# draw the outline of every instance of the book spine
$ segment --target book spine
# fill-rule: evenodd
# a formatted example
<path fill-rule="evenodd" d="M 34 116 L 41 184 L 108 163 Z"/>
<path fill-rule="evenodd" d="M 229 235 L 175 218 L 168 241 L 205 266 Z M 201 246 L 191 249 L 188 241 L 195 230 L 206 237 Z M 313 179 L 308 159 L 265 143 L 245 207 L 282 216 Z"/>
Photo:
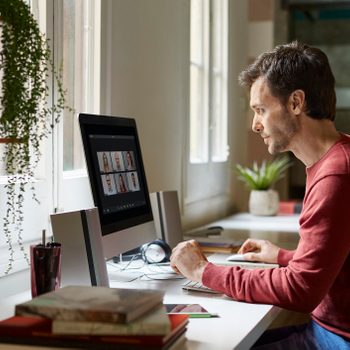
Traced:
<path fill-rule="evenodd" d="M 162 335 L 105 335 L 60 335 L 51 333 L 51 320 L 34 317 L 15 316 L 0 322 L 0 343 L 53 346 L 56 347 L 71 347 L 99 349 L 132 349 L 130 350 L 140 349 L 144 350 L 148 349 L 153 350 L 161 348 L 166 344 L 168 345 L 173 341 L 179 337 L 185 332 L 188 319 L 187 315 L 170 315 L 169 318 L 171 322 L 171 330 L 166 336 Z"/>
<path fill-rule="evenodd" d="M 70 309 L 72 310 L 51 307 L 47 308 L 44 306 L 42 306 L 20 304 L 15 306 L 15 314 L 19 316 L 34 316 L 45 317 L 53 319 L 71 321 L 96 321 L 96 317 L 101 322 L 113 322 L 121 324 L 125 324 L 127 322 L 127 318 L 126 314 L 114 312 L 108 312 L 98 311 L 98 314 L 95 310 L 82 309 L 78 310 Z"/>
<path fill-rule="evenodd" d="M 149 324 L 116 324 L 96 322 L 86 322 L 64 321 L 55 320 L 52 324 L 52 334 L 73 334 L 96 335 L 165 335 L 169 333 L 171 329 L 170 322 L 163 324 L 159 323 Z"/>
<path fill-rule="evenodd" d="M 201 247 L 202 252 L 207 253 L 226 253 L 231 254 L 236 253 L 239 249 L 239 247 L 217 247 L 209 246 L 211 247 L 203 246 L 205 247 Z"/>
<path fill-rule="evenodd" d="M 16 337 L 6 336 L 0 337 L 0 342 L 4 344 L 17 344 L 26 345 L 26 350 L 29 345 L 35 346 L 33 349 L 44 346 L 52 348 L 65 348 L 69 347 L 69 348 L 101 350 L 133 350 L 137 349 L 144 350 L 149 350 L 162 349 L 164 344 L 161 339 L 156 339 L 151 337 L 148 339 L 114 339 L 103 337 L 88 339 L 82 337 L 78 338 L 72 338 L 37 334 L 32 336 Z"/>
<path fill-rule="evenodd" d="M 279 214 L 297 214 L 301 213 L 302 207 L 302 203 L 298 201 L 281 201 L 279 204 Z"/>

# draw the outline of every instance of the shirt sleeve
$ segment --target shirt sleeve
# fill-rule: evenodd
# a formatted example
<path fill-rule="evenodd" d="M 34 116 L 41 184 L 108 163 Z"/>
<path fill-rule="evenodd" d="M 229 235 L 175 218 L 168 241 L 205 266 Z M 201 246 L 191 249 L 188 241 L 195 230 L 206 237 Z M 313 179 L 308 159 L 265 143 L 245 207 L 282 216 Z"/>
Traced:
<path fill-rule="evenodd" d="M 201 280 L 205 286 L 222 292 L 236 300 L 250 302 L 271 304 L 296 311 L 311 312 L 321 301 L 331 287 L 344 264 L 350 250 L 350 236 L 348 230 L 350 187 L 349 177 L 344 175 L 327 176 L 319 181 L 320 183 L 310 189 L 300 221 L 300 239 L 297 250 L 293 254 L 282 250 L 279 257 L 282 263 L 289 262 L 286 266 L 270 269 L 260 269 L 250 270 L 237 267 L 226 267 L 216 266 L 210 263 L 206 266 Z"/>
<path fill-rule="evenodd" d="M 287 266 L 289 262 L 290 261 L 292 260 L 295 252 L 295 250 L 293 250 L 293 251 L 281 248 L 280 248 L 278 253 L 277 262 L 280 266 Z"/>

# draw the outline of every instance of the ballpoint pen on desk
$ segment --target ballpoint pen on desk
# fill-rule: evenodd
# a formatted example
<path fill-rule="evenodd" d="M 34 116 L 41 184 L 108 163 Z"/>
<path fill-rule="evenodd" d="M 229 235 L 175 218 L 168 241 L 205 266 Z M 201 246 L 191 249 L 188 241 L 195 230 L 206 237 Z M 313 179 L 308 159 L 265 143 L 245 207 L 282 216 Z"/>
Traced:
<path fill-rule="evenodd" d="M 219 315 L 215 313 L 191 313 L 187 314 L 189 317 L 190 318 L 212 318 L 219 317 Z"/>

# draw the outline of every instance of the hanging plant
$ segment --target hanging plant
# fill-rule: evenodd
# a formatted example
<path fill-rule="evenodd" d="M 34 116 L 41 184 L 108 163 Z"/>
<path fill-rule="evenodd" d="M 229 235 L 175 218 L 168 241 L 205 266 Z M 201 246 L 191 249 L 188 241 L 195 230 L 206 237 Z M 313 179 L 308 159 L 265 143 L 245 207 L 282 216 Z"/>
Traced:
<path fill-rule="evenodd" d="M 14 253 L 14 242 L 18 243 L 19 247 L 28 263 L 28 256 L 24 248 L 22 238 L 23 230 L 22 225 L 24 217 L 23 212 L 24 194 L 28 187 L 32 188 L 33 198 L 37 202 L 33 184 L 34 171 L 41 157 L 40 147 L 43 140 L 52 130 L 54 124 L 58 122 L 65 105 L 65 92 L 62 85 L 61 69 L 55 70 L 48 41 L 40 31 L 38 24 L 32 14 L 28 5 L 21 0 L 0 0 L 0 22 L 1 44 L 0 61 L 1 81 L 0 106 L 1 110 L 0 125 L 0 136 L 5 144 L 5 150 L 2 156 L 8 181 L 5 186 L 7 198 L 6 203 L 6 211 L 3 223 L 3 229 L 9 249 L 10 255 L 6 275 L 12 268 Z M 57 87 L 57 101 L 53 106 L 48 102 L 49 90 L 48 80 L 49 76 L 55 79 Z"/>

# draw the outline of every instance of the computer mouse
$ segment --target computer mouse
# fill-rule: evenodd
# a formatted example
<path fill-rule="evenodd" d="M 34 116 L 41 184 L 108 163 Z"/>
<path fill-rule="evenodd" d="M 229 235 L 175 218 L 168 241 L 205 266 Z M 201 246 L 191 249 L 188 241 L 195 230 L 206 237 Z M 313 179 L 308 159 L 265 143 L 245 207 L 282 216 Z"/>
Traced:
<path fill-rule="evenodd" d="M 245 261 L 244 254 L 233 254 L 226 258 L 227 261 Z"/>

